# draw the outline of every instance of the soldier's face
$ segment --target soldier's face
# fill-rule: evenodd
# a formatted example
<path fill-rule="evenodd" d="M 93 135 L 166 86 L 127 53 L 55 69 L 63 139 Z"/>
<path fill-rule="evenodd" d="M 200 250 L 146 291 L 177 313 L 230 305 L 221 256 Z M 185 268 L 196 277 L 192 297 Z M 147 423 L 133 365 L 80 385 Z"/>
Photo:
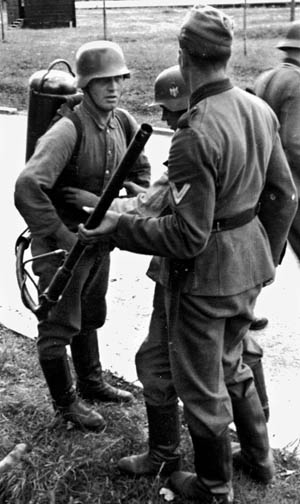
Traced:
<path fill-rule="evenodd" d="M 123 76 L 114 76 L 116 77 L 98 78 L 94 79 L 90 82 L 88 87 L 90 95 L 95 103 L 99 109 L 104 111 L 109 112 L 116 108 L 118 104 L 123 90 L 124 78 Z"/>
<path fill-rule="evenodd" d="M 182 110 L 181 112 L 175 111 L 171 111 L 165 107 L 161 106 L 162 111 L 162 115 L 161 119 L 166 122 L 170 129 L 174 131 L 177 129 L 177 124 L 179 119 L 182 114 Z"/>

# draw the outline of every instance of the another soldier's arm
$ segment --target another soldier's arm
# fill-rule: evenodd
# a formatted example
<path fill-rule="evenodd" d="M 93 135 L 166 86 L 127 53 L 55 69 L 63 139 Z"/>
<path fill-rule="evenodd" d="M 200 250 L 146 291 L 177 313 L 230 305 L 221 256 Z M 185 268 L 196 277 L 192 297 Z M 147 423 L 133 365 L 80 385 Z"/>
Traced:
<path fill-rule="evenodd" d="M 165 210 L 168 205 L 168 196 L 169 186 L 167 173 L 165 173 L 147 189 L 141 188 L 136 196 L 129 198 L 116 198 L 113 202 L 110 208 L 112 210 L 121 213 L 128 213 L 146 217 L 158 217 Z M 130 182 L 129 184 L 125 184 L 131 186 Z M 135 187 L 133 191 L 136 191 Z"/>
<path fill-rule="evenodd" d="M 292 73 L 293 81 L 289 82 L 285 93 L 286 97 L 281 105 L 279 112 L 280 132 L 281 141 L 298 190 L 300 192 L 300 123 L 299 119 L 300 115 L 300 77 L 298 71 Z"/>
<path fill-rule="evenodd" d="M 194 133 L 188 128 L 176 132 L 173 138 L 169 159 L 170 195 L 170 202 L 173 214 L 158 218 L 141 218 L 136 216 L 112 212 L 107 214 L 100 227 L 89 231 L 80 226 L 80 236 L 83 240 L 111 232 L 114 245 L 122 249 L 144 254 L 167 256 L 182 259 L 188 259 L 200 254 L 205 247 L 211 232 L 214 215 L 216 176 L 215 170 L 203 149 L 202 142 L 196 140 Z M 199 170 L 199 165 L 203 166 L 203 170 Z"/>
<path fill-rule="evenodd" d="M 280 263 L 290 227 L 297 209 L 298 203 L 297 190 L 293 180 L 291 172 L 278 135 L 271 156 L 266 176 L 266 183 L 260 199 L 261 203 L 259 213 L 259 217 L 265 228 L 269 238 L 274 262 L 276 266 Z"/>

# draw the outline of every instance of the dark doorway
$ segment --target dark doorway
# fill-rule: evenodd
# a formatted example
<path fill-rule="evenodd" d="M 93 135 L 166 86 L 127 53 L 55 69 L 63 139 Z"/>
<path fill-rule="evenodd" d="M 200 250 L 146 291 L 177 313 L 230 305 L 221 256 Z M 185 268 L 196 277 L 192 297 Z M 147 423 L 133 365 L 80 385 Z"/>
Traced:
<path fill-rule="evenodd" d="M 24 19 L 25 15 L 24 0 L 19 0 L 19 17 L 22 19 Z"/>

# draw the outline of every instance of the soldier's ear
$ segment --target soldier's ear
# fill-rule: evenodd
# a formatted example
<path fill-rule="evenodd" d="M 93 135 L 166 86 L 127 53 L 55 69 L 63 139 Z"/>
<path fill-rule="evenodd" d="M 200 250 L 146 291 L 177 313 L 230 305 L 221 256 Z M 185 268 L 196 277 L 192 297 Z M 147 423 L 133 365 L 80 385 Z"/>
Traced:
<path fill-rule="evenodd" d="M 186 72 L 189 67 L 190 69 L 191 64 L 191 60 L 188 51 L 184 48 L 179 48 L 178 55 L 178 62 L 180 69 L 184 79 L 184 77 Z"/>
<path fill-rule="evenodd" d="M 181 48 L 179 48 L 178 53 L 178 64 L 180 68 L 181 71 L 183 67 L 183 52 Z"/>
<path fill-rule="evenodd" d="M 190 63 L 189 56 L 186 50 L 182 48 L 179 48 L 178 55 L 178 62 L 180 70 L 180 71 L 187 87 L 189 87 L 189 81 L 188 70 L 190 66 L 189 63 Z"/>

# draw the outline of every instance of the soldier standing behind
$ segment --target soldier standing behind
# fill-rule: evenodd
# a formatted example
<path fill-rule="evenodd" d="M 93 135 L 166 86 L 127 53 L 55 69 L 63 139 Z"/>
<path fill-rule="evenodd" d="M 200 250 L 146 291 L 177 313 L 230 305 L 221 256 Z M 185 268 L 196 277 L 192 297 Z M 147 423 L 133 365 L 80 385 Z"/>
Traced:
<path fill-rule="evenodd" d="M 298 195 L 300 195 L 300 21 L 295 21 L 290 27 L 287 32 L 286 38 L 277 44 L 277 48 L 284 53 L 283 61 L 273 69 L 265 72 L 259 76 L 255 84 L 254 89 L 257 95 L 264 99 L 272 108 L 277 115 L 280 125 L 280 135 L 283 147 L 292 172 L 293 177 L 298 191 Z M 298 210 L 294 219 L 289 233 L 288 240 L 299 261 L 300 259 L 300 210 L 298 206 Z"/>
<path fill-rule="evenodd" d="M 184 404 L 184 411 L 194 449 L 196 474 L 176 470 L 170 477 L 170 485 L 181 496 L 203 503 L 228 504 L 233 502 L 232 475 L 232 457 L 228 427 L 234 418 L 242 450 L 233 456 L 237 465 L 263 483 L 269 483 L 275 474 L 265 418 L 249 367 L 242 362 L 242 341 L 251 323 L 256 299 L 264 284 L 274 279 L 275 271 L 296 207 L 295 187 L 280 143 L 276 116 L 262 100 L 234 86 L 226 75 L 226 67 L 231 54 L 232 24 L 227 15 L 212 7 L 195 6 L 188 12 L 179 34 L 179 65 L 191 93 L 189 111 L 181 117 L 172 140 L 168 161 L 171 214 L 157 218 L 143 218 L 109 211 L 99 228 L 87 230 L 80 224 L 79 235 L 85 243 L 93 243 L 109 234 L 113 244 L 124 250 L 163 256 L 155 280 L 162 285 L 168 325 L 168 341 L 162 341 L 156 358 L 148 364 L 148 387 L 144 389 L 145 398 L 155 406 L 160 399 L 159 381 L 167 380 L 174 385 L 167 390 L 170 404 L 179 396 Z M 277 217 L 285 223 L 285 229 L 271 243 L 257 213 L 257 205 L 265 186 L 271 186 L 278 199 Z M 168 434 L 160 427 L 160 438 L 163 447 L 168 447 Z M 160 462 L 164 463 L 164 453 L 160 454 Z"/>
<path fill-rule="evenodd" d="M 79 222 L 85 221 L 88 215 L 82 211 L 82 205 L 97 201 L 125 153 L 127 146 L 127 131 L 129 127 L 133 136 L 138 127 L 133 117 L 123 110 L 117 114 L 117 108 L 126 78 L 130 75 L 121 49 L 115 42 L 97 41 L 84 44 L 78 51 L 76 57 L 77 84 L 83 91 L 83 101 L 74 109 L 82 125 L 82 140 L 74 167 L 70 162 L 76 144 L 77 136 L 75 125 L 69 118 L 64 117 L 54 124 L 38 142 L 35 151 L 17 180 L 15 190 L 15 204 L 28 225 L 32 235 L 32 256 L 50 252 L 59 248 L 69 251 L 77 240 L 76 232 Z M 90 401 L 128 401 L 132 399 L 132 393 L 111 386 L 103 380 L 96 329 L 104 324 L 106 316 L 106 295 L 108 284 L 110 256 L 108 246 L 94 246 L 85 250 L 64 293 L 63 297 L 51 311 L 47 319 L 39 321 L 37 345 L 39 361 L 49 388 L 55 410 L 62 418 L 82 427 L 102 430 L 106 425 L 101 415 L 86 404 L 82 399 Z M 39 289 L 42 293 L 50 282 L 59 264 L 54 255 L 34 262 L 34 272 L 39 278 Z M 129 174 L 129 179 L 145 188 L 150 184 L 150 165 L 142 153 Z M 69 343 L 77 379 L 77 394 L 73 386 L 66 350 Z"/>

